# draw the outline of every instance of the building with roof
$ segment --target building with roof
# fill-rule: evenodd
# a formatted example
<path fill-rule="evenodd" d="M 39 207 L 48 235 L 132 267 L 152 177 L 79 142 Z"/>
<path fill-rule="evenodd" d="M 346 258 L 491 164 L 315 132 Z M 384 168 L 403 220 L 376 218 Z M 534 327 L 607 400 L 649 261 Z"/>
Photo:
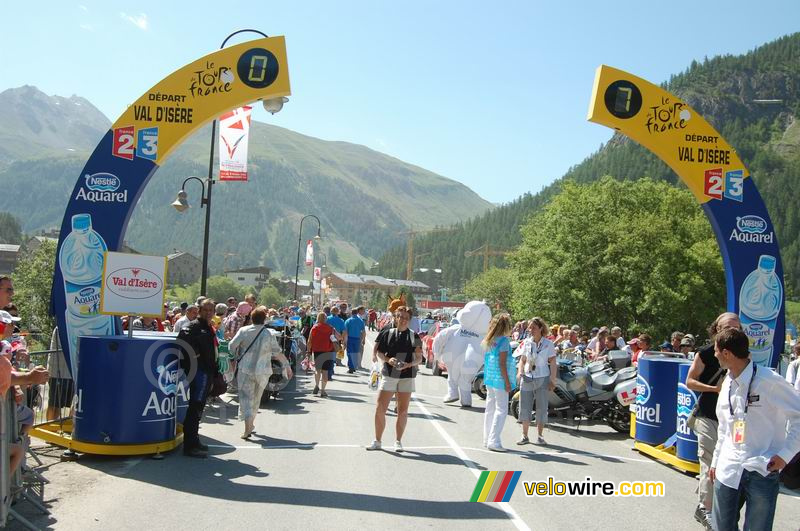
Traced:
<path fill-rule="evenodd" d="M 415 295 L 429 295 L 433 290 L 424 283 L 417 281 L 393 280 L 375 275 L 361 275 L 349 273 L 341 273 L 331 272 L 324 277 L 324 284 L 325 298 L 329 300 L 345 300 L 351 302 L 359 298 L 363 301 L 372 297 L 377 293 L 388 296 L 397 292 L 400 287 L 405 287 Z"/>
<path fill-rule="evenodd" d="M 202 270 L 202 261 L 195 256 L 187 252 L 176 252 L 167 256 L 168 264 L 168 277 L 167 282 L 169 286 L 183 285 L 190 284 L 200 279 Z"/>
<path fill-rule="evenodd" d="M 15 270 L 20 252 L 20 245 L 8 244 L 0 244 L 0 275 L 9 275 Z"/>
<path fill-rule="evenodd" d="M 268 281 L 271 270 L 267 267 L 263 266 L 256 266 L 258 267 L 242 268 L 224 272 L 224 275 L 238 284 L 245 287 L 253 287 L 257 290 L 261 290 L 265 286 Z"/>

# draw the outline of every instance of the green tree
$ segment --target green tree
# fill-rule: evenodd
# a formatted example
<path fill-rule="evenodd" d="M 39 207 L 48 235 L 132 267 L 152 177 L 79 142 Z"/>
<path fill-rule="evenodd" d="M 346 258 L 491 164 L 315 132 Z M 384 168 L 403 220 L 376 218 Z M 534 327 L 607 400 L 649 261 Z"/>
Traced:
<path fill-rule="evenodd" d="M 554 322 L 577 322 L 589 326 L 604 324 L 645 330 L 655 337 L 664 337 L 674 329 L 700 334 L 724 307 L 725 287 L 721 258 L 710 225 L 690 192 L 648 179 L 623 182 L 606 177 L 590 185 L 565 183 L 562 190 L 543 211 L 529 221 L 522 229 L 523 242 L 511 258 L 514 272 L 514 295 L 512 305 L 516 315 L 527 316 L 538 314 Z"/>
<path fill-rule="evenodd" d="M 206 296 L 218 302 L 224 302 L 230 296 L 236 297 L 239 301 L 243 300 L 244 296 L 249 293 L 255 293 L 255 289 L 251 287 L 243 287 L 226 276 L 218 275 L 207 278 L 206 292 Z M 167 298 L 176 302 L 186 301 L 192 304 L 200 294 L 200 281 L 184 286 L 177 286 L 167 291 Z"/>
<path fill-rule="evenodd" d="M 362 294 L 360 290 L 356 290 L 354 294 L 353 299 L 351 303 L 351 307 L 357 307 L 362 305 L 363 303 L 363 299 Z"/>
<path fill-rule="evenodd" d="M 46 239 L 34 252 L 24 255 L 18 262 L 13 278 L 15 291 L 14 302 L 18 308 L 22 323 L 22 327 L 34 331 L 41 332 L 43 340 L 49 343 L 49 337 L 55 325 L 54 319 L 50 314 L 50 302 L 55 263 L 56 244 Z"/>
<path fill-rule="evenodd" d="M 329 264 L 333 266 L 342 266 L 341 261 L 339 256 L 334 246 L 329 247 L 327 259 Z"/>
<path fill-rule="evenodd" d="M 467 282 L 465 291 L 468 298 L 472 300 L 484 300 L 492 307 L 498 306 L 502 308 L 509 308 L 511 304 L 513 292 L 513 278 L 514 274 L 511 269 L 492 268 Z"/>
<path fill-rule="evenodd" d="M 368 306 L 377 310 L 383 310 L 387 308 L 388 304 L 388 298 L 385 292 L 376 290 L 374 291 L 369 299 Z"/>
<path fill-rule="evenodd" d="M 394 300 L 398 298 L 403 294 L 405 299 L 406 305 L 409 308 L 416 308 L 416 302 L 415 298 L 413 294 L 408 287 L 402 286 L 393 296 Z"/>
<path fill-rule="evenodd" d="M 258 303 L 268 307 L 276 307 L 280 306 L 285 302 L 285 298 L 280 293 L 278 289 L 274 285 L 268 284 L 259 291 L 258 296 Z"/>
<path fill-rule="evenodd" d="M 21 244 L 23 237 L 20 224 L 16 217 L 7 212 L 0 212 L 0 244 Z"/>

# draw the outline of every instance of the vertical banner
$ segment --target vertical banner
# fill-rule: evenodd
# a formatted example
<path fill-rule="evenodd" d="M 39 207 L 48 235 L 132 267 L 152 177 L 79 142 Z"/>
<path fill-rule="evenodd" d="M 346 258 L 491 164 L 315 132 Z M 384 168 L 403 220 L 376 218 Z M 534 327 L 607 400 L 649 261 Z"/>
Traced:
<path fill-rule="evenodd" d="M 305 266 L 309 266 L 313 264 L 314 253 L 313 246 L 313 242 L 312 240 L 308 240 L 307 244 L 305 262 Z"/>
<path fill-rule="evenodd" d="M 314 267 L 313 280 L 318 283 L 321 279 L 321 267 Z"/>
<path fill-rule="evenodd" d="M 219 138 L 218 142 L 220 151 L 219 158 L 220 162 L 219 181 L 247 181 L 247 165 L 248 137 L 250 125 L 251 106 L 244 106 L 224 114 L 219 119 Z"/>

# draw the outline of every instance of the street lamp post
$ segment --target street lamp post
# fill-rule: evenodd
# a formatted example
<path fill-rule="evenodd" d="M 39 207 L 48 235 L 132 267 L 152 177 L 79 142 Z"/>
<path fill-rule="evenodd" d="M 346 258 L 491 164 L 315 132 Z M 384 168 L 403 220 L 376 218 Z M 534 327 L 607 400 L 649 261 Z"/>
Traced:
<path fill-rule="evenodd" d="M 172 205 L 181 213 L 189 207 L 184 189 L 187 181 L 195 178 L 203 184 L 203 196 L 200 207 L 206 206 L 206 214 L 201 278 L 200 295 L 205 295 L 208 272 L 208 246 L 210 222 L 210 211 L 212 187 L 215 182 L 213 178 L 214 154 L 217 120 L 212 120 L 210 154 L 209 161 L 208 178 L 204 181 L 197 177 L 190 177 L 185 180 L 176 200 Z M 262 101 L 264 108 L 273 115 L 281 110 L 284 103 L 289 100 L 285 96 Z M 230 33 L 223 41 L 219 49 L 223 49 L 229 40 L 236 35 L 241 33 L 250 32 L 258 34 L 265 38 L 269 37 L 265 33 L 252 29 L 243 29 Z M 207 190 L 205 184 L 208 184 Z"/>
<path fill-rule="evenodd" d="M 206 212 L 204 234 L 201 279 L 200 294 L 205 296 L 208 270 L 208 254 L 209 240 L 210 218 L 210 209 L 211 187 L 213 181 L 210 175 L 207 180 L 194 176 L 190 176 L 184 180 L 176 199 L 171 205 L 179 212 L 183 212 L 190 207 L 185 190 L 185 185 L 191 180 L 195 180 L 199 182 L 203 189 L 203 193 L 201 197 L 201 208 L 206 207 Z M 208 183 L 208 187 L 206 189 L 206 183 Z"/>
<path fill-rule="evenodd" d="M 313 238 L 317 240 L 321 239 L 321 223 L 318 217 L 312 214 L 304 216 L 301 220 L 300 224 L 300 228 L 298 238 L 298 243 L 296 267 L 296 271 L 294 291 L 294 296 L 293 298 L 296 302 L 297 298 L 298 284 L 299 280 L 300 258 L 300 252 L 302 240 L 302 231 L 303 223 L 306 218 L 313 218 L 318 223 L 318 228 L 317 235 Z M 312 288 L 313 286 L 313 279 L 312 281 Z"/>

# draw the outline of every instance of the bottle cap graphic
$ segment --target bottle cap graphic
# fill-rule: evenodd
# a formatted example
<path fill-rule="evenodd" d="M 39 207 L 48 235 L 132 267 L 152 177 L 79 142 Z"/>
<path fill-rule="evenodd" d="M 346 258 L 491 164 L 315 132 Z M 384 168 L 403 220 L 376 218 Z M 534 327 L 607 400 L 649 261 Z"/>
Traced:
<path fill-rule="evenodd" d="M 773 272 L 776 265 L 776 261 L 775 257 L 768 255 L 761 255 L 759 258 L 759 263 L 758 267 L 763 270 L 767 272 Z"/>
<path fill-rule="evenodd" d="M 87 230 L 91 228 L 91 216 L 88 214 L 79 214 L 72 217 L 72 226 L 73 230 Z"/>

